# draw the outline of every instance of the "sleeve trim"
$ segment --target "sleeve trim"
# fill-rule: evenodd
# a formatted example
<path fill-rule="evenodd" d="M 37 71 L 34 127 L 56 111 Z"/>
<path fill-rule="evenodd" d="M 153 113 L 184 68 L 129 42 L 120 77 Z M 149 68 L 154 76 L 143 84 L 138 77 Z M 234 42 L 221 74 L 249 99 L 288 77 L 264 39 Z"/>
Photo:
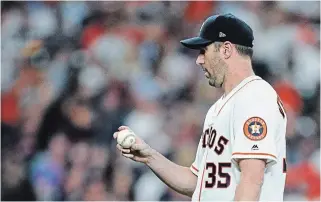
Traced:
<path fill-rule="evenodd" d="M 246 153 L 240 152 L 236 152 L 231 154 L 233 155 L 231 156 L 236 155 L 257 155 L 266 156 L 270 156 L 276 159 L 277 159 L 276 156 L 268 153 Z"/>
<path fill-rule="evenodd" d="M 250 153 L 236 152 L 232 154 L 231 160 L 234 165 L 235 165 L 239 172 L 240 170 L 240 168 L 238 164 L 239 163 L 239 159 L 247 159 L 251 158 L 256 159 L 266 159 L 266 168 L 268 168 L 272 166 L 277 163 L 277 159 L 276 156 L 268 153 Z"/>
<path fill-rule="evenodd" d="M 199 170 L 193 165 L 191 165 L 191 169 L 192 168 L 197 172 L 199 172 Z"/>
<path fill-rule="evenodd" d="M 195 166 L 191 165 L 190 168 L 191 172 L 195 175 L 198 176 L 198 171 L 199 171 Z"/>

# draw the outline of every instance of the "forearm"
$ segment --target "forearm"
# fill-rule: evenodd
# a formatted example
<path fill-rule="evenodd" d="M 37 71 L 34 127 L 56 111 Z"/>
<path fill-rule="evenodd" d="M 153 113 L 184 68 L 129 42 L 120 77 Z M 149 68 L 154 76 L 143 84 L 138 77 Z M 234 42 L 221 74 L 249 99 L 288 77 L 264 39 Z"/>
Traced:
<path fill-rule="evenodd" d="M 159 153 L 155 151 L 155 152 L 146 164 L 150 167 L 150 168 L 163 182 L 176 191 L 184 195 L 190 196 L 191 197 L 192 196 L 196 186 L 197 180 L 197 176 L 196 176 L 192 173 L 188 167 L 184 167 L 176 164 L 172 162 Z"/>

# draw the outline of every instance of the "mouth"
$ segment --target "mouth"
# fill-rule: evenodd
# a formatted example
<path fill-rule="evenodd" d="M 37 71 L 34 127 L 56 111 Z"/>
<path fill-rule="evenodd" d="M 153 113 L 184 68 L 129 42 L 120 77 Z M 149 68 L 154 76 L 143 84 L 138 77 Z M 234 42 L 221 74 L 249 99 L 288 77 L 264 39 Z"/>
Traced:
<path fill-rule="evenodd" d="M 206 78 L 210 78 L 210 74 L 209 73 L 205 67 L 201 66 L 202 69 L 204 73 L 204 75 Z"/>

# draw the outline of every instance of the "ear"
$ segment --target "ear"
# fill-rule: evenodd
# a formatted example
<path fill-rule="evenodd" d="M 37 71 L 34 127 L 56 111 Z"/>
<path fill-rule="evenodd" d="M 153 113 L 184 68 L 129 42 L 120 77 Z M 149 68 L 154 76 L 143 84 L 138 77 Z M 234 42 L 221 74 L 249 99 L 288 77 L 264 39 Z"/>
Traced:
<path fill-rule="evenodd" d="M 224 59 L 227 59 L 231 57 L 232 55 L 233 47 L 232 43 L 231 43 L 228 41 L 227 41 L 223 43 L 222 47 L 223 51 L 223 55 Z"/>

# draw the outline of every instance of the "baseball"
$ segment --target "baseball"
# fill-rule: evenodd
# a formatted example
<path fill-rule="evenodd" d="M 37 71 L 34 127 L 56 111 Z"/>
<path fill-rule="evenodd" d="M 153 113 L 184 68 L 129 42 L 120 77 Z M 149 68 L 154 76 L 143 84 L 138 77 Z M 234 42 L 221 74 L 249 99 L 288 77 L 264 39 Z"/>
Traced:
<path fill-rule="evenodd" d="M 124 148 L 129 148 L 134 144 L 136 140 L 135 137 L 135 133 L 133 131 L 126 129 L 124 130 L 123 130 L 119 132 L 118 131 L 117 139 L 117 143 L 123 147 Z"/>

